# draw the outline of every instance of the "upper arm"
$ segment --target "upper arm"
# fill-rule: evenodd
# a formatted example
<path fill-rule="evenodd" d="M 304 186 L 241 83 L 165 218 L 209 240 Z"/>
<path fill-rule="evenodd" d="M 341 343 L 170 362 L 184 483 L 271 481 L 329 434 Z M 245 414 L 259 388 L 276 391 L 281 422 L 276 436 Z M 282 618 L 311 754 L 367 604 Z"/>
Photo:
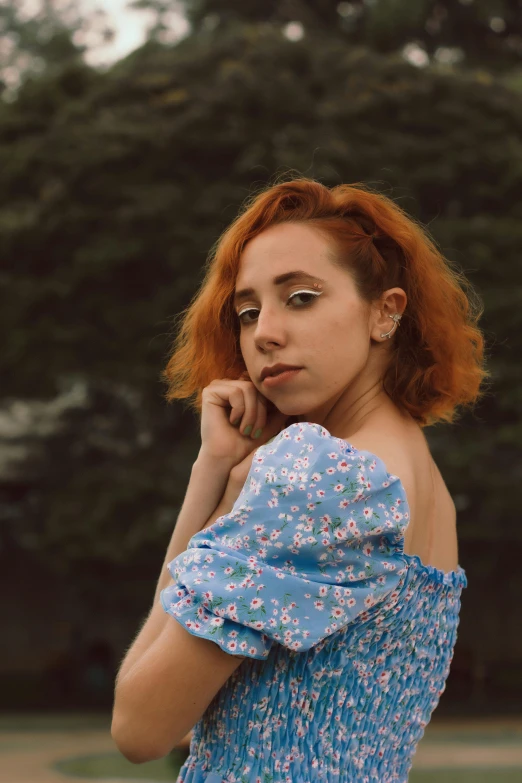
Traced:
<path fill-rule="evenodd" d="M 243 661 L 243 656 L 228 654 L 212 641 L 192 635 L 177 621 L 168 617 L 162 633 L 121 685 L 121 692 L 113 720 L 113 738 L 122 753 L 130 760 L 138 763 L 164 757 L 181 741 L 201 717 L 216 694 Z"/>

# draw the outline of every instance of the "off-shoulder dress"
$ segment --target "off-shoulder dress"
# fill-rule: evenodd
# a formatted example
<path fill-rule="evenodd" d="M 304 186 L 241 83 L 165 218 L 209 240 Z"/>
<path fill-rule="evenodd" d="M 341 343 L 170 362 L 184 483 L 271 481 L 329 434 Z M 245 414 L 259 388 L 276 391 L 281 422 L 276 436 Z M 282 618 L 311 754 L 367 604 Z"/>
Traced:
<path fill-rule="evenodd" d="M 323 426 L 309 422 L 297 422 L 255 451 L 249 474 L 232 510 L 192 537 L 186 550 L 167 565 L 175 583 L 160 592 L 163 609 L 194 635 L 211 640 L 228 653 L 247 657 L 219 691 L 193 730 L 189 754 L 177 778 L 178 783 L 406 783 L 416 748 L 444 691 L 457 636 L 461 594 L 468 581 L 463 567 L 446 573 L 404 552 L 404 534 L 410 518 L 407 497 L 400 478 L 389 473 L 379 457 L 330 434 Z"/>

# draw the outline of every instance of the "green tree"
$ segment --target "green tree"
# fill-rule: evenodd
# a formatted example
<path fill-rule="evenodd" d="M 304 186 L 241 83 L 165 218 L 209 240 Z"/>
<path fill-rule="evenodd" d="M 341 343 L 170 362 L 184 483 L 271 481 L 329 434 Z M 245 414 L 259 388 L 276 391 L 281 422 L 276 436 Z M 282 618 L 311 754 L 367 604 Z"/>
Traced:
<path fill-rule="evenodd" d="M 60 67 L 65 64 L 82 62 L 88 46 L 80 42 L 88 36 L 91 48 L 111 40 L 115 32 L 106 23 L 106 12 L 100 7 L 92 9 L 88 17 L 84 16 L 77 0 L 30 0 L 0 0 L 0 29 L 3 44 L 0 48 L 0 87 L 3 99 L 13 100 L 20 85 L 28 78 Z"/>
<path fill-rule="evenodd" d="M 239 21 L 252 23 L 267 22 L 278 24 L 297 22 L 302 24 L 305 31 L 312 34 L 316 31 L 336 35 L 349 44 L 364 44 L 381 53 L 394 52 L 413 42 L 422 47 L 430 58 L 447 58 L 452 55 L 446 49 L 455 49 L 454 56 L 462 55 L 467 65 L 503 70 L 520 65 L 522 56 L 522 8 L 518 0 L 400 0 L 351 0 L 347 3 L 335 0 L 184 0 L 185 12 L 195 31 Z"/>
<path fill-rule="evenodd" d="M 18 475 L 26 480 L 23 513 L 9 523 L 10 537 L 62 565 L 95 556 L 103 560 L 143 557 L 145 536 L 151 547 L 163 543 L 181 500 L 199 439 L 194 421 L 162 403 L 159 375 L 167 355 L 171 318 L 188 304 L 199 282 L 207 252 L 235 214 L 247 193 L 283 171 L 313 175 L 327 184 L 364 180 L 382 189 L 430 227 L 445 253 L 464 268 L 486 303 L 485 325 L 496 386 L 477 411 L 452 428 L 435 428 L 427 434 L 459 507 L 462 541 L 489 541 L 496 535 L 490 520 L 503 519 L 503 540 L 521 541 L 514 487 L 516 483 L 520 436 L 521 343 L 520 190 L 522 171 L 522 106 L 509 89 L 483 73 L 446 73 L 437 68 L 417 69 L 398 56 L 386 57 L 316 34 L 313 41 L 290 42 L 273 27 L 248 26 L 190 37 L 173 49 L 152 42 L 103 75 L 76 64 L 23 86 L 15 103 L 0 109 L 0 211 L 3 303 L 0 322 L 6 345 L 0 356 L 4 395 L 12 399 L 52 400 L 81 381 L 88 398 L 60 413 L 60 429 L 34 436 L 30 468 L 20 465 Z"/>

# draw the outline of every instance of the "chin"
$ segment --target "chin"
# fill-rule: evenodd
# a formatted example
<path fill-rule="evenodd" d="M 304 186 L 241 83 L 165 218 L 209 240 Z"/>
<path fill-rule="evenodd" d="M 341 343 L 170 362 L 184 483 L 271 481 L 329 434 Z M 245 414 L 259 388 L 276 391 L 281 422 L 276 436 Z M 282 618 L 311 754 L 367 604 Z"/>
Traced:
<path fill-rule="evenodd" d="M 304 418 L 308 415 L 307 411 L 302 408 L 295 405 L 290 402 L 286 404 L 282 404 L 277 406 L 279 411 L 283 414 L 295 418 L 299 417 Z"/>

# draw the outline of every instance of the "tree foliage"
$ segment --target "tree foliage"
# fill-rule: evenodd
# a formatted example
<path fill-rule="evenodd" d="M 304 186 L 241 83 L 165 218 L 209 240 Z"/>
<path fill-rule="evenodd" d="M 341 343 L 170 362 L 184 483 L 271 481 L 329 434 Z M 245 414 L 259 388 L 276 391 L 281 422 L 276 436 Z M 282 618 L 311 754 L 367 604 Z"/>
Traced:
<path fill-rule="evenodd" d="M 341 38 L 344 42 L 354 45 L 364 44 L 381 53 L 392 53 L 413 42 L 422 47 L 431 58 L 436 56 L 447 57 L 451 54 L 443 50 L 453 49 L 462 55 L 466 65 L 500 70 L 520 65 L 522 56 L 522 7 L 519 0 L 420 0 L 351 0 L 347 3 L 334 0 L 182 0 L 187 17 L 195 30 L 222 27 L 237 21 L 256 23 L 268 22 L 279 24 L 298 22 L 302 24 L 306 32 L 312 34 L 318 31 Z"/>
<path fill-rule="evenodd" d="M 54 410 L 56 397 L 80 383 L 86 395 L 55 412 L 56 428 L 9 438 L 10 446 L 30 445 L 30 459 L 21 461 L 4 487 L 4 541 L 31 548 L 57 567 L 67 568 L 84 559 L 134 562 L 166 543 L 198 446 L 197 425 L 178 408 L 166 409 L 159 378 L 169 348 L 172 318 L 187 305 L 199 283 L 206 254 L 248 194 L 280 173 L 312 175 L 329 185 L 363 180 L 382 190 L 430 227 L 442 250 L 465 270 L 486 304 L 484 321 L 495 385 L 476 412 L 454 426 L 426 432 L 458 506 L 461 540 L 490 540 L 499 534 L 491 520 L 503 519 L 503 538 L 521 542 L 514 492 L 519 472 L 521 357 L 521 245 L 522 107 L 517 95 L 485 73 L 447 72 L 436 67 L 419 70 L 397 56 L 386 56 L 316 33 L 313 40 L 290 41 L 273 26 L 245 25 L 190 37 L 173 49 L 152 42 L 102 75 L 75 61 L 23 85 L 15 102 L 0 108 L 0 243 L 2 259 L 0 325 L 5 344 L 0 359 L 5 399 L 44 401 Z"/>

